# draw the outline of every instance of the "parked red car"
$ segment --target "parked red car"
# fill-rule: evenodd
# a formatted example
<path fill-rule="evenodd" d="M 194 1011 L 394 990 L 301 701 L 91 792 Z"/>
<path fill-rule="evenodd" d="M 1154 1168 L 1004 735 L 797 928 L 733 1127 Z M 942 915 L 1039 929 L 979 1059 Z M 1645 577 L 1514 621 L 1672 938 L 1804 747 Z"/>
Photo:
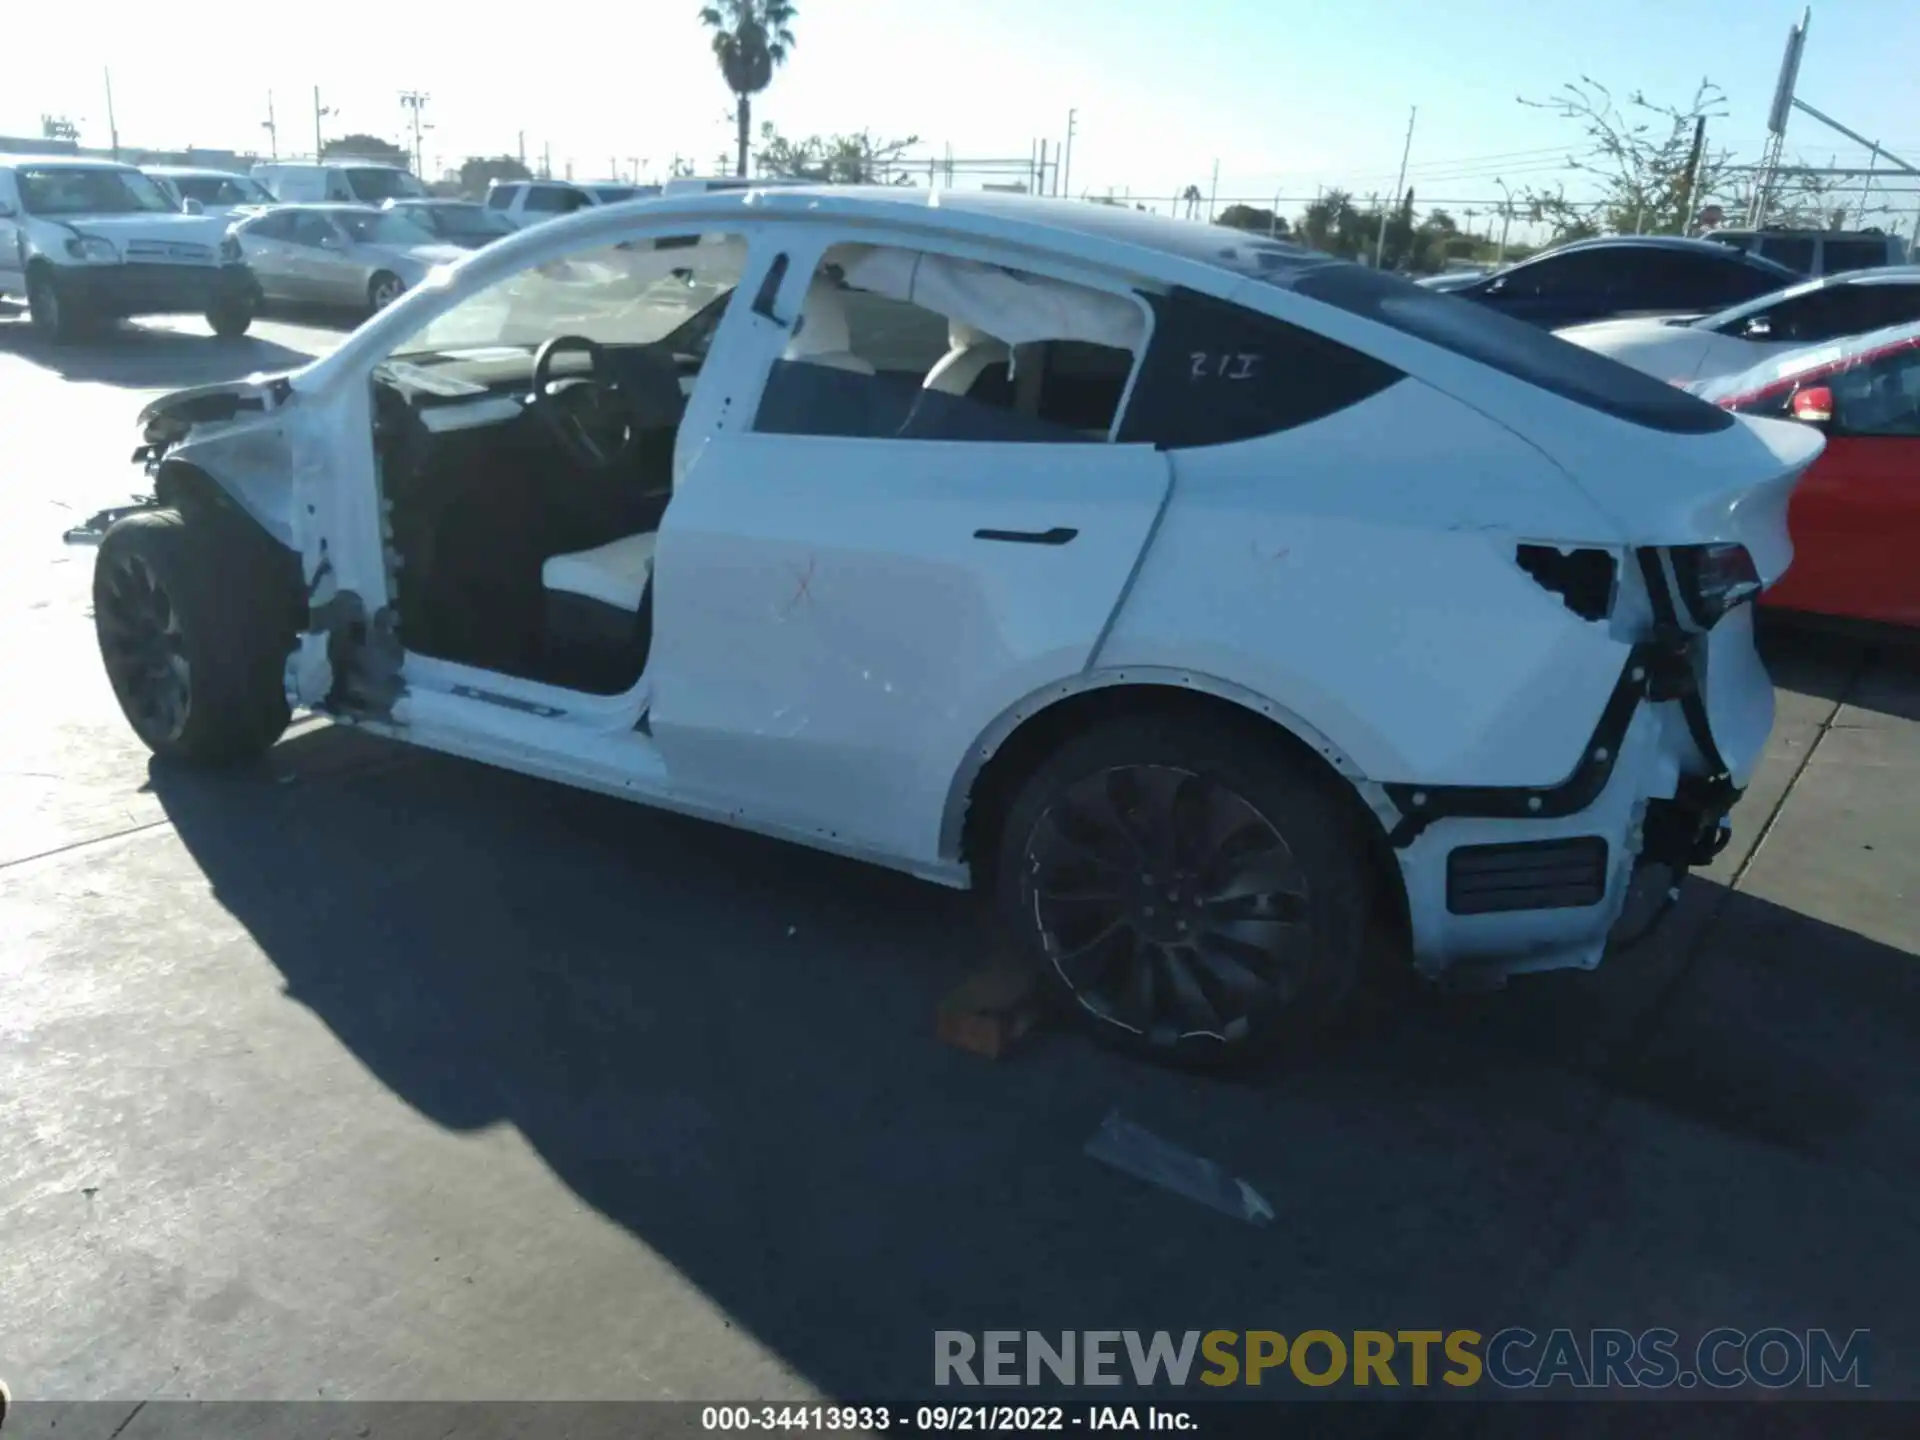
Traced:
<path fill-rule="evenodd" d="M 1795 555 L 1786 575 L 1764 596 L 1763 603 L 1783 610 L 1906 626 L 1920 626 L 1920 324 L 1911 323 L 1792 352 L 1747 372 L 1696 388 L 1701 397 L 1740 413 L 1795 420 L 1820 427 L 1827 435 L 1826 448 L 1795 489 L 1788 517 Z"/>

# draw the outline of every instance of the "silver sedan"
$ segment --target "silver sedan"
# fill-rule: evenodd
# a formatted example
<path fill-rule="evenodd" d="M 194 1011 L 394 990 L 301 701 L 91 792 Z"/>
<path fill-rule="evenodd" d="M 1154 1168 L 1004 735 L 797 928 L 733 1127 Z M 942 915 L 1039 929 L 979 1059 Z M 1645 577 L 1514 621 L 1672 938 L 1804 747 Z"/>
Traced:
<path fill-rule="evenodd" d="M 281 205 L 242 221 L 231 229 L 266 299 L 378 311 L 425 278 L 435 267 L 464 258 L 466 251 L 442 242 L 406 213 L 353 205 Z"/>

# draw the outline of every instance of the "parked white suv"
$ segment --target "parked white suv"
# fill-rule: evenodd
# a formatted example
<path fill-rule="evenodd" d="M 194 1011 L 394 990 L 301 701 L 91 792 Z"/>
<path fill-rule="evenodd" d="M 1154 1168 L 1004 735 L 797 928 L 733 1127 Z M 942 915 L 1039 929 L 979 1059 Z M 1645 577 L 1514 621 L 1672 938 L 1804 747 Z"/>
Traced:
<path fill-rule="evenodd" d="M 185 214 L 157 183 L 132 166 L 72 157 L 0 157 L 0 295 L 25 298 L 35 330 L 54 342 L 65 342 L 102 323 L 140 315 L 202 313 L 219 337 L 244 335 L 257 309 L 257 293 L 236 244 L 227 238 L 223 219 Z"/>
<path fill-rule="evenodd" d="M 173 198 L 184 212 L 232 219 L 237 213 L 245 213 L 277 203 L 275 198 L 260 182 L 245 175 L 198 167 L 146 166 L 141 169 Z"/>
<path fill-rule="evenodd" d="M 638 185 L 616 182 L 582 182 L 547 180 L 495 181 L 489 187 L 485 202 L 486 208 L 520 228 L 583 209 L 619 203 L 660 193 L 658 185 Z"/>
<path fill-rule="evenodd" d="M 321 162 L 266 162 L 253 165 L 251 177 L 262 183 L 281 203 L 349 203 L 379 206 L 389 200 L 430 197 L 431 192 L 419 178 L 399 167 L 378 161 L 332 160 Z"/>

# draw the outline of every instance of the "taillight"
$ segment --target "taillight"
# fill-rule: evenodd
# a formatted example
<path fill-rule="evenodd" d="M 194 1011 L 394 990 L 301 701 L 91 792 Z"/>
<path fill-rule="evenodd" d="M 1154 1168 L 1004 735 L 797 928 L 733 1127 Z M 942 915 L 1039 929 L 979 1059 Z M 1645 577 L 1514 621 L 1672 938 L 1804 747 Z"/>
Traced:
<path fill-rule="evenodd" d="M 1709 629 L 1734 608 L 1756 597 L 1764 587 L 1750 553 L 1740 544 L 1720 543 L 1672 548 L 1670 552 L 1678 595 L 1696 624 Z"/>

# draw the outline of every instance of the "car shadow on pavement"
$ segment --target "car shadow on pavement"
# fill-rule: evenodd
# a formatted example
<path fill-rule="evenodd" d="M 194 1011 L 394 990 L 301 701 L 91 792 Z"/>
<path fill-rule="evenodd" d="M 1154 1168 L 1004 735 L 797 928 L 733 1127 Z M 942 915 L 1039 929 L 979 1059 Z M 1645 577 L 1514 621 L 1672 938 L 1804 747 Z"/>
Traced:
<path fill-rule="evenodd" d="M 86 341 L 56 346 L 37 335 L 25 319 L 0 322 L 0 353 L 12 353 L 67 380 L 139 389 L 176 389 L 237 379 L 253 373 L 290 370 L 309 363 L 316 355 L 253 336 L 226 341 L 207 335 L 123 323 Z"/>
<path fill-rule="evenodd" d="M 1852 1190 L 1823 1213 L 1850 1171 L 1893 1176 L 1903 1197 L 1920 1172 L 1920 973 L 1904 953 L 1702 881 L 1666 950 L 1496 996 L 1410 1004 L 1363 1050 L 1243 1081 L 1205 1080 L 1130 1064 L 1050 1033 L 997 1064 L 940 1046 L 931 1034 L 937 1000 L 986 950 L 969 898 L 813 852 L 321 727 L 282 742 L 259 775 L 213 779 L 153 767 L 152 788 L 222 904 L 284 978 L 286 992 L 416 1113 L 456 1131 L 509 1122 L 582 1200 L 630 1231 L 810 1381 L 839 1396 L 925 1393 L 936 1329 L 1271 1328 L 1569 1322 L 1542 1311 L 1569 1265 L 1596 1323 L 1785 1323 L 1685 1310 L 1741 1265 L 1800 1272 L 1816 1231 L 1819 1268 L 1784 1303 L 1875 1325 L 1889 1268 L 1911 1271 L 1913 1222 Z M 1225 1217 L 1087 1159 L 1085 1142 L 1113 1110 L 1247 1180 L 1277 1212 L 1266 1228 Z M 1705 1206 L 1721 1228 L 1643 1261 L 1645 1224 L 1691 1227 Z M 1775 1193 L 1812 1164 L 1818 1185 Z"/>

